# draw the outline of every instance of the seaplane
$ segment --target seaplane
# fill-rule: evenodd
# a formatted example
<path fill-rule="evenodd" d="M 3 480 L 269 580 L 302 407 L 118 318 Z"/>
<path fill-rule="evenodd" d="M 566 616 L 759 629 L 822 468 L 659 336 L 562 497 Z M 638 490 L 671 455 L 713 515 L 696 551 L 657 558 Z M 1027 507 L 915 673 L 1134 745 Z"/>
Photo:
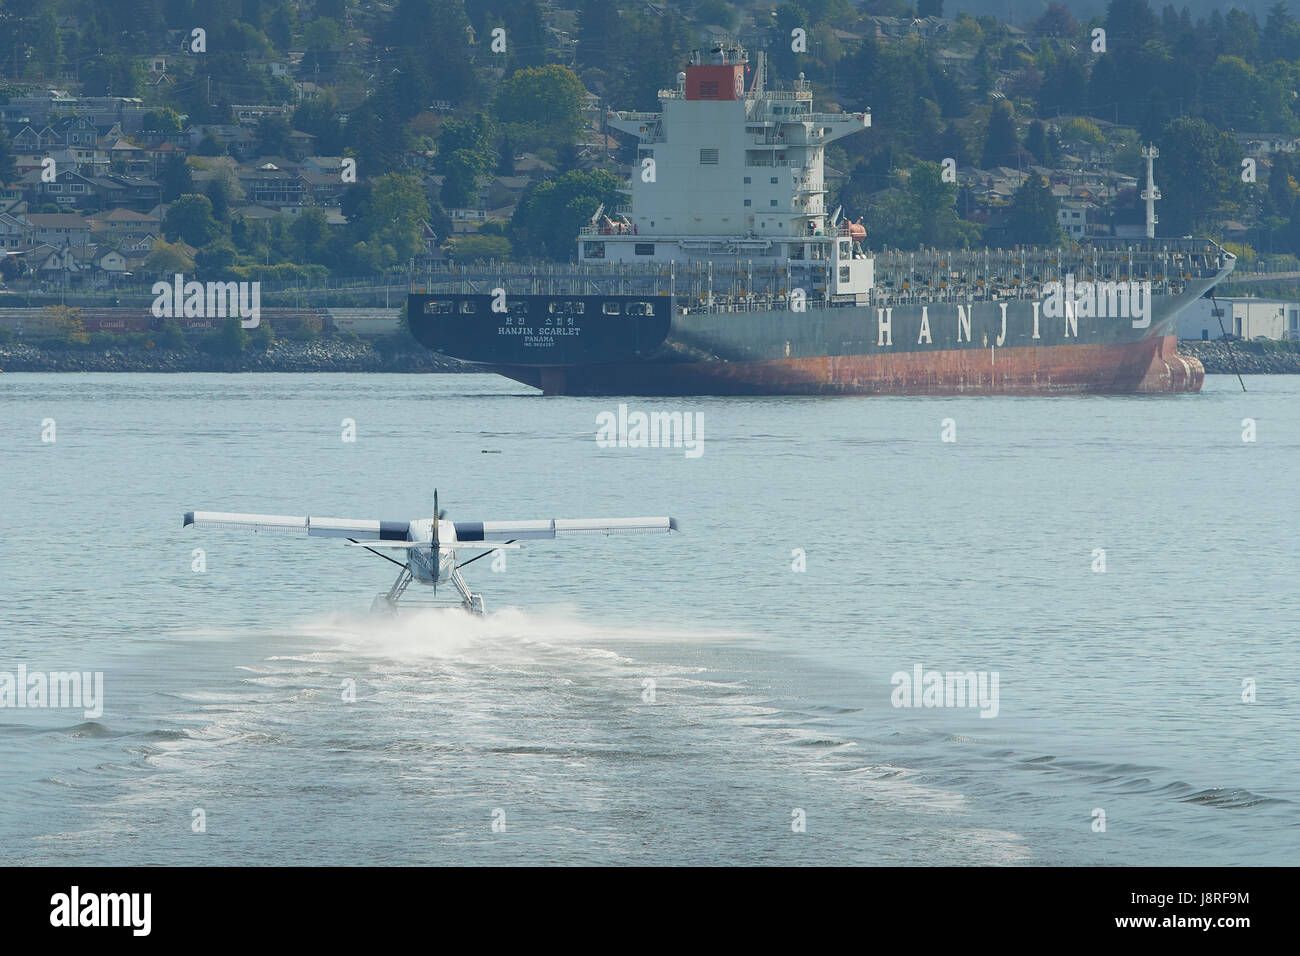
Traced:
<path fill-rule="evenodd" d="M 581 536 L 678 531 L 677 521 L 671 517 L 546 519 L 513 521 L 446 521 L 434 492 L 434 517 L 400 521 L 195 511 L 184 512 L 183 527 L 251 530 L 256 533 L 285 533 L 339 539 L 399 566 L 399 575 L 387 593 L 376 595 L 370 610 L 380 613 L 395 613 L 412 582 L 432 587 L 435 603 L 439 584 L 451 583 L 459 597 L 460 608 L 476 616 L 486 614 L 482 595 L 470 589 L 460 572 L 463 567 L 503 549 L 519 549 L 520 542 Z M 461 562 L 459 555 L 465 551 L 479 553 Z"/>

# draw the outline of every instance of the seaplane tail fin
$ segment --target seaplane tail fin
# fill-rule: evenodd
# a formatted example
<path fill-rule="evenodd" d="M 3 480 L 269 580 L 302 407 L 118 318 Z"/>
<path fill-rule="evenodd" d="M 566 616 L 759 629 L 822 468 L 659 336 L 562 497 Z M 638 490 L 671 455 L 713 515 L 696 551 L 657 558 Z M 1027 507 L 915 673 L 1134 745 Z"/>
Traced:
<path fill-rule="evenodd" d="M 526 521 L 512 521 L 454 522 L 458 544 L 465 545 L 481 542 L 544 539 L 584 535 L 605 535 L 619 533 L 646 533 L 675 531 L 679 529 L 674 517 L 653 517 L 590 519 L 545 519 Z"/>
<path fill-rule="evenodd" d="M 264 533 L 295 533 L 316 536 L 348 538 L 358 541 L 403 541 L 409 538 L 410 526 L 409 521 L 386 521 L 366 519 L 324 518 L 297 516 L 191 511 L 184 514 L 183 526 L 232 528 Z"/>

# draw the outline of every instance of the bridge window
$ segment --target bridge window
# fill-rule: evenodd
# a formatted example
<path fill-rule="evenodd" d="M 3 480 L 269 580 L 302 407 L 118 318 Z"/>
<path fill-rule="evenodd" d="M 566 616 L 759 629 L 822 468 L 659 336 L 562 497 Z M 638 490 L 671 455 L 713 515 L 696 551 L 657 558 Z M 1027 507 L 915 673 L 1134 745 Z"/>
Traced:
<path fill-rule="evenodd" d="M 426 314 L 448 314 L 454 311 L 453 303 L 449 301 L 435 300 L 426 303 L 425 310 Z"/>
<path fill-rule="evenodd" d="M 653 303 L 646 301 L 628 303 L 624 312 L 629 315 L 653 315 L 654 311 Z"/>
<path fill-rule="evenodd" d="M 602 312 L 607 315 L 617 315 L 621 313 L 621 304 L 618 302 L 605 301 L 602 305 Z"/>
<path fill-rule="evenodd" d="M 468 300 L 462 300 L 460 311 L 464 314 L 471 314 L 477 312 L 477 303 L 474 301 L 466 299 Z"/>

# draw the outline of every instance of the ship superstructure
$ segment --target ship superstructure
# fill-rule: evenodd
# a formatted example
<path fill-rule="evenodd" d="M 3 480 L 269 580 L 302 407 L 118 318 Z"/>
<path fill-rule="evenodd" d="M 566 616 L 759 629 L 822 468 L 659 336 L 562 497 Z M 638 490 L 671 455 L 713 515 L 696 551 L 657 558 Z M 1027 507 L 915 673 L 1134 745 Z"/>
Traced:
<path fill-rule="evenodd" d="M 795 276 L 829 286 L 829 295 L 839 301 L 864 302 L 872 286 L 872 261 L 859 244 L 866 230 L 827 215 L 824 170 L 825 145 L 870 127 L 870 113 L 823 113 L 814 111 L 810 86 L 801 75 L 791 92 L 765 88 L 763 55 L 752 70 L 742 48 L 719 47 L 704 63 L 700 56 L 678 76 L 676 88 L 660 90 L 661 112 L 617 112 L 608 117 L 609 126 L 639 138 L 630 185 L 630 207 L 597 217 L 578 237 L 579 263 L 616 263 L 751 260 L 761 265 L 781 263 Z"/>

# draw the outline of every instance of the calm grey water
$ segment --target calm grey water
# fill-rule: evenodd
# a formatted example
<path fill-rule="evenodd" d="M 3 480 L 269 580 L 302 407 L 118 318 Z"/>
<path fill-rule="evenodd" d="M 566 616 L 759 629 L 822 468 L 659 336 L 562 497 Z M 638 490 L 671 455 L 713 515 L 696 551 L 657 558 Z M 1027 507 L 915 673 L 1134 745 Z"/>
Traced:
<path fill-rule="evenodd" d="M 79 864 L 491 863 L 1208 864 L 1296 863 L 1300 856 L 1296 595 L 1300 377 L 1210 378 L 1201 395 L 1145 398 L 629 400 L 631 409 L 702 412 L 705 450 L 597 448 L 595 417 L 618 401 L 545 397 L 493 376 L 0 374 L 1 671 L 103 671 L 105 710 L 0 708 L 0 841 L 12 861 Z M 675 514 L 683 534 L 539 544 L 465 569 L 492 612 L 484 622 L 436 609 L 385 620 L 365 613 L 394 570 L 374 556 L 327 540 L 181 528 L 185 509 L 393 518 L 429 516 L 435 486 L 452 519 Z M 913 669 L 998 672 L 999 709 L 894 707 L 892 674 Z M 1258 441 L 1242 442 L 1242 419 L 1255 419 Z M 941 442 L 942 419 L 954 419 L 957 441 Z M 792 549 L 805 549 L 806 572 L 792 571 Z M 41 442 L 42 420 L 54 419 L 56 441 Z M 356 420 L 356 442 L 340 440 L 346 418 Z M 206 572 L 191 570 L 196 547 L 205 549 Z"/>

